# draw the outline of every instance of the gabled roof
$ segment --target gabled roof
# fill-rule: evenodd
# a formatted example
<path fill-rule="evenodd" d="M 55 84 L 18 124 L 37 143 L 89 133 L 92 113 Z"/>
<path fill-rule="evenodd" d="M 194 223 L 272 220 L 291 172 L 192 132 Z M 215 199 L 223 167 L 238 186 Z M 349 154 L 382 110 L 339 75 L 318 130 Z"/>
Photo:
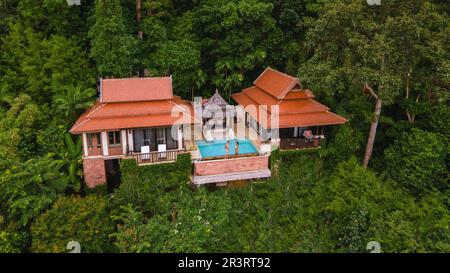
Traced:
<path fill-rule="evenodd" d="M 219 93 L 217 89 L 216 88 L 214 95 L 210 97 L 210 98 L 206 100 L 204 104 L 205 106 L 209 105 L 213 105 L 222 106 L 229 105 L 223 98 Z"/>
<path fill-rule="evenodd" d="M 339 124 L 346 123 L 346 119 L 329 111 L 328 107 L 314 100 L 314 95 L 310 89 L 302 90 L 298 79 L 272 69 L 268 67 L 255 81 L 255 86 L 250 87 L 245 89 L 241 92 L 232 95 L 232 97 L 239 105 L 243 106 L 245 110 L 265 128 L 283 128 L 313 126 Z M 278 124 L 271 124 L 275 119 L 274 111 L 278 111 Z"/>
<path fill-rule="evenodd" d="M 109 79 L 101 81 L 101 90 L 100 99 L 96 102 L 94 106 L 81 115 L 69 131 L 74 134 L 112 130 L 149 127 L 155 127 L 170 126 L 176 124 L 190 124 L 200 122 L 195 117 L 192 104 L 184 100 L 177 96 L 173 96 L 172 87 L 172 82 L 170 77 L 161 77 L 157 78 L 139 78 L 117 79 Z"/>
<path fill-rule="evenodd" d="M 203 118 L 217 118 L 234 117 L 235 115 L 235 111 L 234 106 L 228 104 L 219 93 L 217 89 L 216 88 L 215 94 L 208 99 L 205 100 L 203 104 L 203 108 L 202 115 Z"/>
<path fill-rule="evenodd" d="M 176 124 L 191 124 L 201 122 L 195 118 L 192 106 L 189 102 L 185 101 L 175 96 L 173 100 L 157 101 L 133 102 L 109 103 L 101 103 L 97 101 L 95 105 L 78 119 L 69 132 L 75 134 L 99 131 L 151 127 L 170 126 Z"/>
<path fill-rule="evenodd" d="M 273 69 L 268 66 L 265 71 L 253 82 L 253 84 L 266 92 L 274 97 L 278 99 L 282 99 L 287 93 L 295 87 L 301 88 L 300 81 L 296 78 Z"/>
<path fill-rule="evenodd" d="M 123 102 L 140 101 L 163 100 L 173 99 L 172 82 L 172 77 L 145 77 L 143 78 L 131 78 L 109 79 L 101 79 L 100 84 L 100 102 Z"/>

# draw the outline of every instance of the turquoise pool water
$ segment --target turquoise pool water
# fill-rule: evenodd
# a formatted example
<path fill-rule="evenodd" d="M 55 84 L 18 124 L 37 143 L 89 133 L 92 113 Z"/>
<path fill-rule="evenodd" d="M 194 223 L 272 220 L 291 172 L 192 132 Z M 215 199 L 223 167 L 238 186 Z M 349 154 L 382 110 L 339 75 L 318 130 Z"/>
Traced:
<path fill-rule="evenodd" d="M 203 157 L 225 156 L 226 154 L 225 148 L 226 140 L 215 140 L 210 142 L 204 141 L 196 141 L 198 147 L 201 155 Z M 250 141 L 246 139 L 239 139 L 239 149 L 238 154 L 248 154 L 257 153 L 256 149 Z M 235 155 L 235 150 L 236 140 L 230 140 L 229 149 L 229 155 Z"/>

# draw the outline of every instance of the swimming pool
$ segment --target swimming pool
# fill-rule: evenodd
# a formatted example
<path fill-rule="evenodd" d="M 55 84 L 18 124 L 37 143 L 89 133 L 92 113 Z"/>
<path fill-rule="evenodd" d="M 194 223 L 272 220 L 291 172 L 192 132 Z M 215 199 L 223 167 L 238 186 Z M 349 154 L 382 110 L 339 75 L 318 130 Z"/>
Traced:
<path fill-rule="evenodd" d="M 225 156 L 226 154 L 225 145 L 227 141 L 225 140 L 216 140 L 212 141 L 196 141 L 199 150 L 202 157 L 206 157 Z M 250 141 L 246 139 L 239 139 L 239 148 L 238 155 L 247 154 L 251 154 L 258 153 L 256 149 Z M 236 140 L 230 140 L 229 149 L 229 155 L 235 155 L 235 150 Z"/>

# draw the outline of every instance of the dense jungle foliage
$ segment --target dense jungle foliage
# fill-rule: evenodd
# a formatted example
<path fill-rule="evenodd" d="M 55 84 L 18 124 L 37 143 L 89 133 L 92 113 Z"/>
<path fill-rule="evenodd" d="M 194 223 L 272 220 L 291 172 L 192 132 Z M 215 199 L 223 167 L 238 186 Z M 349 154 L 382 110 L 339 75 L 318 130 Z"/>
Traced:
<path fill-rule="evenodd" d="M 0 7 L 0 252 L 66 252 L 66 244 L 72 240 L 79 241 L 84 252 L 366 252 L 367 241 L 379 241 L 383 252 L 450 252 L 449 208 L 450 76 L 450 39 L 449 2 L 442 0 L 383 0 L 381 5 L 368 5 L 365 0 L 109 0 L 81 1 L 81 5 L 69 6 L 66 0 L 2 0 Z M 122 183 L 112 196 L 101 188 L 87 190 L 82 180 L 80 139 L 67 133 L 73 123 L 98 98 L 96 82 L 101 77 L 158 76 L 173 75 L 174 93 L 188 99 L 197 96 L 210 96 L 217 87 L 226 98 L 250 84 L 268 66 L 299 77 L 304 86 L 312 90 L 318 100 L 349 120 L 345 125 L 329 128 L 326 145 L 316 151 L 286 152 L 275 151 L 271 156 L 272 179 L 242 187 L 209 190 L 203 187 L 193 192 L 189 185 L 190 157 L 181 155 L 176 163 L 138 168 L 132 161 L 122 161 Z M 367 152 L 367 141 L 373 137 L 373 151 Z M 136 14 L 136 5 L 142 5 L 141 14 Z"/>

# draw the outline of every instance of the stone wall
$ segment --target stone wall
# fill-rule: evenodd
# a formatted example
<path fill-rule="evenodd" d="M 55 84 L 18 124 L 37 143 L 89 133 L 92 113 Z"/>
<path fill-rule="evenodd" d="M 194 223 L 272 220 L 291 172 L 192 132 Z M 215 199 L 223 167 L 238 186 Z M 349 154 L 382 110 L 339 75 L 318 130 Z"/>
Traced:
<path fill-rule="evenodd" d="M 86 185 L 90 188 L 92 188 L 98 185 L 105 184 L 106 184 L 106 175 L 104 159 L 101 157 L 95 157 L 93 158 L 84 158 L 83 160 L 84 178 Z"/>
<path fill-rule="evenodd" d="M 253 157 L 247 157 L 226 159 L 194 162 L 194 175 L 200 176 L 205 175 L 210 175 L 251 171 L 269 169 L 268 162 L 269 156 L 255 156 Z"/>

